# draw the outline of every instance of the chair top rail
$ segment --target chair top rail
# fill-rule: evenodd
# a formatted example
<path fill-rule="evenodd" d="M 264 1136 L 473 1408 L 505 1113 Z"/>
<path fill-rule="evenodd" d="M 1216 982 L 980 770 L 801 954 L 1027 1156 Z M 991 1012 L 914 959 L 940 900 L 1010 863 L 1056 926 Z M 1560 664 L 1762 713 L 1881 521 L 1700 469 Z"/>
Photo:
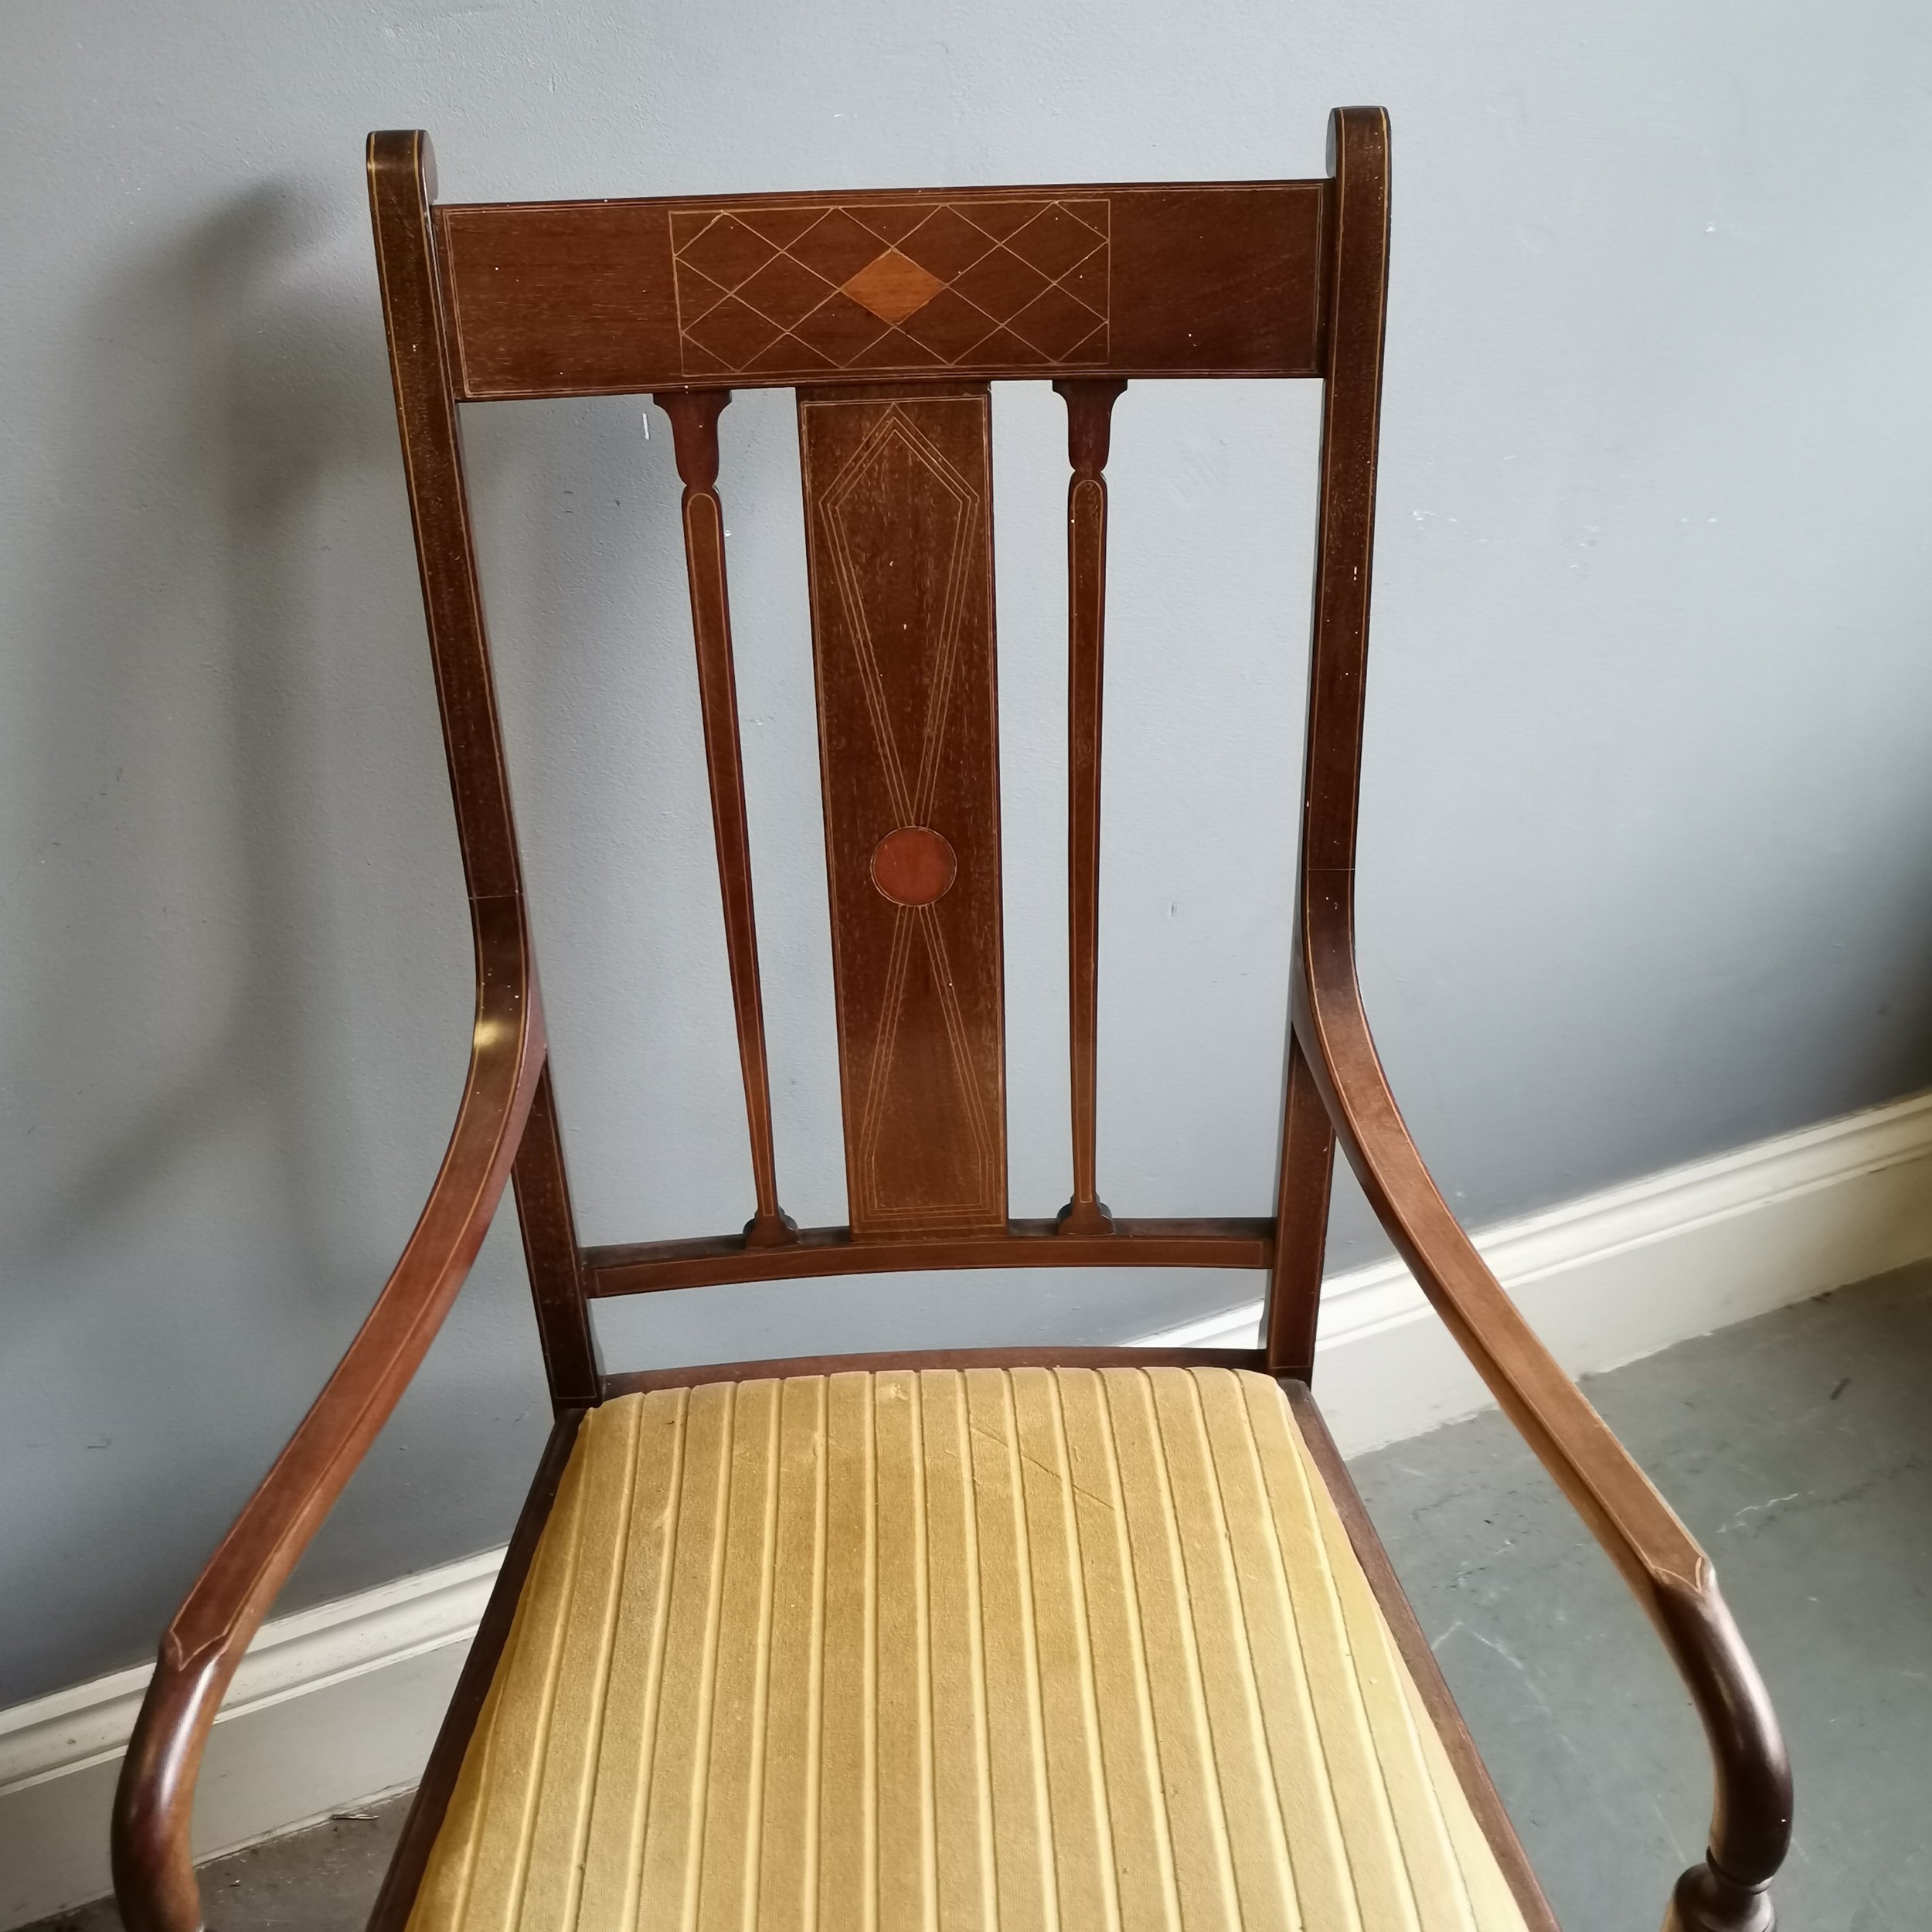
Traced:
<path fill-rule="evenodd" d="M 1311 377 L 1321 373 L 1326 182 L 1293 181 L 850 192 L 829 194 L 438 206 L 434 217 L 456 390 L 465 401 L 641 392 L 687 386 L 784 386 L 837 382 L 1080 377 Z"/>

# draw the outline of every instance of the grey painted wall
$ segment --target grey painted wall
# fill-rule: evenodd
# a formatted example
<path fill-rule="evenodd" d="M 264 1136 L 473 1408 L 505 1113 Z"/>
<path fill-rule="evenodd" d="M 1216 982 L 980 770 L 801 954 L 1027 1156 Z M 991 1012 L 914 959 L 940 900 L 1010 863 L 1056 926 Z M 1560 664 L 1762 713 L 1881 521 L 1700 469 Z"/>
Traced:
<path fill-rule="evenodd" d="M 1932 19 L 1920 2 L 1606 7 L 832 0 L 811 7 L 319 1 L 12 8 L 0 29 L 0 1705 L 143 1655 L 182 1588 L 345 1343 L 406 1235 L 453 1113 L 469 1019 L 466 931 L 411 560 L 362 196 L 360 145 L 370 127 L 422 124 L 455 198 L 1318 173 L 1327 109 L 1386 102 L 1396 134 L 1394 281 L 1362 887 L 1365 972 L 1396 1084 L 1453 1199 L 1475 1223 L 1882 1099 L 1932 1080 Z M 1313 393 L 1229 386 L 1131 392 L 1119 412 L 1105 903 L 1103 1176 L 1117 1206 L 1254 1211 L 1268 1195 L 1286 949 L 1315 424 Z M 586 1233 L 594 1240 L 735 1225 L 748 1209 L 665 431 L 646 440 L 640 403 L 500 408 L 471 425 L 488 580 L 569 1134 Z M 743 398 L 726 418 L 726 483 L 787 1203 L 804 1219 L 839 1219 L 842 1199 L 795 454 L 787 398 Z M 998 403 L 1015 1209 L 1049 1213 L 1064 1197 L 1058 403 L 1036 387 Z M 503 1535 L 543 1426 L 512 1228 L 500 1228 L 425 1373 L 288 1599 L 312 1600 L 476 1549 Z M 660 1359 L 917 1336 L 1117 1338 L 1226 1304 L 1238 1278 L 881 1283 L 645 1307 L 607 1326 L 614 1352 Z M 1374 1251 L 1357 1203 L 1340 1223 L 1344 1263 Z"/>

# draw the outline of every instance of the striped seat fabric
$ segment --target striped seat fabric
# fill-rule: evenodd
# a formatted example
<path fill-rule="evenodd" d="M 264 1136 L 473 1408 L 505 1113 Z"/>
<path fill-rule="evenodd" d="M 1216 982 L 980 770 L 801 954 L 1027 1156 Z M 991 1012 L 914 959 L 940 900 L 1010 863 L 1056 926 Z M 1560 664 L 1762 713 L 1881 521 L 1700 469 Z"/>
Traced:
<path fill-rule="evenodd" d="M 682 1928 L 1213 1932 L 1521 1932 L 1524 1922 L 1420 1701 L 1281 1391 L 1263 1376 L 1214 1368 L 906 1370 L 723 1383 L 614 1400 L 584 1422 L 419 1894 L 410 1932 L 682 1932 Z"/>

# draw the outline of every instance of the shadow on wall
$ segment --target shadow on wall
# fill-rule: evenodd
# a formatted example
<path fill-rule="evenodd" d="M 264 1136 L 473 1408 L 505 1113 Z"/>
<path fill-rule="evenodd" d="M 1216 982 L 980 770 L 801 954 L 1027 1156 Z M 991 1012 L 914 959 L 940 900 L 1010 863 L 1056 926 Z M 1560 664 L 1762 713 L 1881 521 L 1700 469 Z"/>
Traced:
<path fill-rule="evenodd" d="M 0 1653 L 7 1666 L 0 1704 L 145 1653 L 162 1618 L 308 1400 L 382 1281 L 389 1197 L 427 1183 L 461 1087 L 469 960 L 447 811 L 396 749 L 419 753 L 429 693 L 413 654 L 420 713 L 372 679 L 357 614 L 410 605 L 368 590 L 388 555 L 330 560 L 345 515 L 330 495 L 393 462 L 395 434 L 379 337 L 345 279 L 308 272 L 324 253 L 320 213 L 280 184 L 265 184 L 122 270 L 83 310 L 68 341 L 60 468 L 49 495 L 64 509 L 36 619 L 29 823 L 44 830 L 7 895 L 20 968 L 9 1004 L 32 1021 L 10 1054 L 9 1106 L 23 1108 L 26 1158 L 5 1180 L 8 1341 L 12 1479 L 0 1484 L 9 1561 L 0 1583 Z M 359 988 L 372 976 L 404 988 L 393 1004 L 422 1039 L 430 1132 L 406 1160 L 384 1162 L 395 1123 L 365 1134 L 370 1041 L 358 1041 Z M 403 929 L 403 958 L 369 961 L 332 862 L 331 818 L 341 820 L 351 770 L 391 842 L 373 894 L 429 916 Z M 430 908 L 411 888 L 425 877 L 450 881 L 446 904 Z M 379 640 L 390 657 L 420 645 L 408 633 Z"/>
<path fill-rule="evenodd" d="M 164 482 L 172 500 L 141 503 L 131 549 L 107 560 L 73 543 L 40 627 L 46 649 L 35 712 L 47 747 L 87 746 L 119 785 L 131 765 L 157 791 L 193 728 L 157 687 L 175 682 L 185 713 L 197 672 L 211 672 L 227 696 L 226 857 L 232 860 L 233 984 L 219 988 L 221 1027 L 199 1042 L 192 1063 L 118 1117 L 36 1199 L 16 1236 L 28 1270 L 37 1274 L 60 1245 L 140 1205 L 239 1115 L 267 1134 L 302 1247 L 291 1273 L 311 1273 L 321 1261 L 321 1204 L 308 1196 L 316 1153 L 313 1113 L 301 1106 L 302 1033 L 294 998 L 304 915 L 316 896 L 289 863 L 303 733 L 298 721 L 301 614 L 289 590 L 306 546 L 298 529 L 322 468 L 352 440 L 385 427 L 340 376 L 342 318 L 263 313 L 278 300 L 276 270 L 303 246 L 304 215 L 280 189 L 264 185 L 111 285 L 79 333 L 69 449 L 80 501 L 112 466 Z M 29 1066 L 28 1085 L 44 1091 L 60 1078 L 135 1073 L 104 1064 L 104 1012 L 151 1010 L 155 987 L 187 954 L 171 944 L 172 906 L 133 944 L 131 893 L 109 889 L 92 896 L 88 922 L 49 957 L 32 1002 L 40 1067 Z M 114 855 L 125 880 L 181 879 L 192 832 L 161 798 L 122 818 Z M 187 547 L 199 539 L 223 558 L 227 577 L 197 637 L 157 635 L 156 607 L 177 590 Z M 158 379 L 143 342 L 193 344 L 196 362 Z M 151 660 L 157 642 L 194 653 L 195 663 Z"/>

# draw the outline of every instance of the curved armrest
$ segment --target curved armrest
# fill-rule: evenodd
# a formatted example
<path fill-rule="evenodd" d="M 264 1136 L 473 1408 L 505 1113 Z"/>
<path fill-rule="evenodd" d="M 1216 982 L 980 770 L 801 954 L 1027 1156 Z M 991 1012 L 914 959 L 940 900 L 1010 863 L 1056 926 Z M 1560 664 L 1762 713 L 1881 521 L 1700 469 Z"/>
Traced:
<path fill-rule="evenodd" d="M 113 1823 L 113 1866 L 117 1896 L 128 1932 L 199 1932 L 202 1920 L 189 1842 L 195 1784 L 209 1727 L 243 1652 L 279 1589 L 408 1384 L 471 1265 L 506 1184 L 546 1051 L 541 1018 L 532 987 L 519 898 L 473 900 L 478 968 L 478 1009 L 468 1083 L 445 1158 L 408 1245 L 364 1324 L 309 1412 L 217 1549 L 165 1631 L 118 1784 Z"/>
<path fill-rule="evenodd" d="M 1720 1595 L 1709 1558 L 1519 1311 L 1455 1219 L 1410 1137 L 1384 1075 L 1362 1007 L 1355 968 L 1347 877 L 1311 872 L 1303 893 L 1303 935 L 1293 1022 L 1334 1127 L 1381 1223 L 1467 1355 L 1619 1570 L 1664 1638 L 1703 1723 L 1713 1754 L 1716 1788 L 1708 1862 L 1685 1873 L 1678 1886 L 1666 1932 L 1767 1932 L 1774 1922 L 1767 1886 L 1788 1849 L 1792 1801 L 1789 1761 L 1769 1695 Z"/>

